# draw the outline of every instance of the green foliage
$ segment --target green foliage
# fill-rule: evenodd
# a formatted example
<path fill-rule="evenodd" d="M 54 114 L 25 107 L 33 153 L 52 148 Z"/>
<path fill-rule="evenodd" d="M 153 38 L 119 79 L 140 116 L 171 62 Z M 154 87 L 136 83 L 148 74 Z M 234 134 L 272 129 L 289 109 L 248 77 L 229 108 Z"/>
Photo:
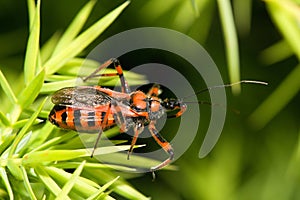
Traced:
<path fill-rule="evenodd" d="M 294 69 L 282 82 L 278 87 L 255 111 L 250 117 L 250 121 L 258 128 L 262 128 L 284 108 L 300 90 L 300 82 L 299 78 L 300 74 L 300 68 L 299 64 L 300 56 L 300 46 L 298 45 L 300 41 L 300 31 L 299 27 L 300 17 L 300 11 L 299 4 L 295 1 L 266 0 L 266 4 L 271 17 L 272 17 L 273 21 L 283 36 L 283 40 L 272 46 L 274 48 L 268 50 L 264 55 L 269 63 L 273 63 L 283 61 L 288 57 L 292 55 L 296 56 L 298 60 L 298 64 L 294 68 Z M 283 54 L 278 57 L 278 50 Z"/>
<path fill-rule="evenodd" d="M 222 23 L 223 31 L 225 40 L 226 48 L 226 53 L 228 65 L 230 80 L 232 83 L 240 81 L 239 58 L 239 51 L 237 34 L 235 28 L 232 9 L 231 10 L 230 0 L 217 0 L 218 4 L 220 16 Z M 240 92 L 240 85 L 232 86 L 233 92 L 238 93 Z"/>
<path fill-rule="evenodd" d="M 83 32 L 82 29 L 96 2 L 91 0 L 82 8 L 66 31 L 60 36 L 54 34 L 41 50 L 39 46 L 40 42 L 40 1 L 35 4 L 33 0 L 28 0 L 30 24 L 30 32 L 27 44 L 24 66 L 24 80 L 22 89 L 17 96 L 4 75 L 0 70 L 0 83 L 7 99 L 7 113 L 0 112 L 1 125 L 0 174 L 2 181 L 0 199 L 50 199 L 54 198 L 59 199 L 113 199 L 109 194 L 111 190 L 130 200 L 133 194 L 140 199 L 147 199 L 146 197 L 130 186 L 125 180 L 112 173 L 108 165 L 99 164 L 97 160 L 90 158 L 90 154 L 77 139 L 77 133 L 56 134 L 60 130 L 49 123 L 39 119 L 40 116 L 47 117 L 51 105 L 47 97 L 52 92 L 64 86 L 74 86 L 78 71 L 82 65 L 88 67 L 90 72 L 100 64 L 92 60 L 87 61 L 77 56 L 100 35 L 118 16 L 125 8 L 129 2 L 124 3 L 100 19 Z M 103 147 L 97 150 L 94 155 L 103 154 L 111 154 L 129 149 L 129 145 L 119 145 L 121 146 Z M 93 176 L 90 170 L 96 173 L 101 169 L 107 178 L 98 177 L 100 180 L 89 180 Z M 144 77 L 128 72 L 128 79 L 142 80 Z M 106 85 L 113 85 L 116 81 L 109 78 Z M 70 173 L 64 168 L 76 170 Z M 72 149 L 75 145 L 79 145 L 78 149 Z M 84 169 L 86 175 L 81 175 Z M 104 185 L 101 188 L 100 183 Z"/>
<path fill-rule="evenodd" d="M 68 0 L 56 3 L 27 0 L 29 20 L 29 35 L 26 45 L 22 43 L 23 29 L 8 32 L 0 36 L 0 82 L 1 86 L 0 131 L 0 199 L 95 199 L 109 199 L 121 197 L 125 199 L 147 199 L 144 193 L 156 199 L 204 199 L 211 200 L 234 199 L 240 200 L 261 199 L 300 199 L 299 185 L 300 149 L 299 136 L 299 111 L 300 63 L 300 17 L 299 0 L 265 0 L 261 1 L 243 0 L 171 0 L 131 1 L 130 7 L 128 1 L 112 10 L 116 2 L 109 1 L 97 2 L 92 0 L 87 2 L 72 20 L 64 32 L 57 31 L 48 38 L 44 38 L 48 24 L 42 24 L 40 15 L 52 8 L 57 10 L 57 16 L 62 20 L 73 12 Z M 168 166 L 168 170 L 157 172 L 157 178 L 152 184 L 151 177 L 116 172 L 116 170 L 134 172 L 139 168 L 149 165 L 156 165 L 158 161 L 132 155 L 133 165 L 125 165 L 122 151 L 128 149 L 123 140 L 111 141 L 120 147 L 101 147 L 95 152 L 103 155 L 103 161 L 109 161 L 109 165 L 90 158 L 77 133 L 62 131 L 45 121 L 52 106 L 48 97 L 55 91 L 63 87 L 72 86 L 78 84 L 78 74 L 86 76 L 99 66 L 98 62 L 82 58 L 87 47 L 99 36 L 105 38 L 111 34 L 132 28 L 145 26 L 157 26 L 177 30 L 195 39 L 207 49 L 218 66 L 226 82 L 235 82 L 241 79 L 251 79 L 269 82 L 267 87 L 248 86 L 244 89 L 238 86 L 231 90 L 236 95 L 243 89 L 243 95 L 233 97 L 228 94 L 229 106 L 240 111 L 240 116 L 228 112 L 227 122 L 216 148 L 204 159 L 197 158 L 202 136 L 198 137 L 190 148 L 176 163 L 180 167 Z M 124 72 L 130 85 L 145 83 L 145 76 L 129 72 Z M 106 77 L 101 80 L 103 86 L 115 85 L 117 80 Z M 22 52 L 21 45 L 26 46 L 25 58 L 13 57 L 6 56 Z M 117 129 L 112 129 L 105 132 L 108 138 L 119 133 Z M 0 12 L 5 14 L 5 9 L 11 3 L 3 1 L 0 7 Z M 209 115 L 201 112 L 202 121 L 209 119 Z M 18 74 L 18 69 L 9 66 L 22 66 L 22 73 Z M 205 132 L 204 128 L 201 122 L 199 134 Z M 107 13 L 100 20 L 98 16 L 100 12 Z M 101 6 L 94 17 L 92 10 Z M 192 82 L 193 87 L 198 87 L 199 82 Z M 47 3 L 53 7 L 42 7 Z M 83 65 L 86 70 L 80 71 Z M 182 66 L 188 73 L 189 69 Z M 90 17 L 93 23 L 89 22 Z"/>

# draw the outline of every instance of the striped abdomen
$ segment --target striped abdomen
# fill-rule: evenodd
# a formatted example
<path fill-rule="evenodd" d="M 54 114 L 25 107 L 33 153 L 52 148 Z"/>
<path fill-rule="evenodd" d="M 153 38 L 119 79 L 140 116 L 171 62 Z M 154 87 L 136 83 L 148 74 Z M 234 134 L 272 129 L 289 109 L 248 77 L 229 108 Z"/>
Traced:
<path fill-rule="evenodd" d="M 76 108 L 67 106 L 55 105 L 51 111 L 49 115 L 49 121 L 53 124 L 59 127 L 64 129 L 68 129 L 83 132 L 99 132 L 103 120 L 107 114 L 108 106 L 102 106 L 101 109 L 93 108 L 84 109 L 82 108 Z M 109 113 L 107 117 L 107 121 L 102 128 L 105 129 L 109 128 L 112 126 L 116 125 L 113 114 Z"/>

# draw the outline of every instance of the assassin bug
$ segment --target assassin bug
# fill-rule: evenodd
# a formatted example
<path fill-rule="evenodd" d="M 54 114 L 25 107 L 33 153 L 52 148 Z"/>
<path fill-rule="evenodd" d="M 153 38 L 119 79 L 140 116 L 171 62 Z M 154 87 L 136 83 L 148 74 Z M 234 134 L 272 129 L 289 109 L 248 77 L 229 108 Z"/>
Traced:
<path fill-rule="evenodd" d="M 91 156 L 93 155 L 101 136 L 102 132 L 116 125 L 120 125 L 120 132 L 126 132 L 130 129 L 133 129 L 134 133 L 128 153 L 128 160 L 139 135 L 143 131 L 145 126 L 147 126 L 153 138 L 164 150 L 170 156 L 165 160 L 156 166 L 150 168 L 151 173 L 158 170 L 169 164 L 174 159 L 174 151 L 170 143 L 162 137 L 156 128 L 156 122 L 166 113 L 171 112 L 172 114 L 167 116 L 168 118 L 175 117 L 179 117 L 186 111 L 187 107 L 183 101 L 179 99 L 169 99 L 161 100 L 159 97 L 159 85 L 154 84 L 147 93 L 138 90 L 131 92 L 123 73 L 122 67 L 117 59 L 113 58 L 104 63 L 91 74 L 83 79 L 85 81 L 91 78 L 102 76 L 119 76 L 121 83 L 121 92 L 119 92 L 99 86 L 82 86 L 62 88 L 54 93 L 52 97 L 52 101 L 55 105 L 49 115 L 49 121 L 53 124 L 64 129 L 68 129 L 80 132 L 89 132 L 98 134 Z M 230 87 L 235 84 L 246 83 L 268 84 L 260 81 L 242 80 L 242 81 L 226 85 L 214 86 L 198 91 L 196 95 L 211 89 L 223 87 Z M 112 65 L 116 68 L 116 73 L 98 74 L 98 72 Z M 213 105 L 208 102 L 196 102 L 200 103 Z"/>
<path fill-rule="evenodd" d="M 120 125 L 120 132 L 126 132 L 130 129 L 133 129 L 134 133 L 128 153 L 128 160 L 139 135 L 144 129 L 146 125 L 155 140 L 164 150 L 169 156 L 166 160 L 156 166 L 150 168 L 151 173 L 158 170 L 169 164 L 174 159 L 174 152 L 172 147 L 169 142 L 162 137 L 156 128 L 155 123 L 168 111 L 173 111 L 171 117 L 179 117 L 184 113 L 187 107 L 184 103 L 176 99 L 168 99 L 162 100 L 158 97 L 159 93 L 159 85 L 154 84 L 147 94 L 141 91 L 135 91 L 131 92 L 123 73 L 122 67 L 117 59 L 113 58 L 104 63 L 91 74 L 83 79 L 85 81 L 91 78 L 102 76 L 119 76 L 121 83 L 121 92 L 119 92 L 99 86 L 82 86 L 62 88 L 54 93 L 52 97 L 52 101 L 55 105 L 49 115 L 49 121 L 60 128 L 94 133 L 98 134 L 92 154 L 93 155 L 103 131 L 113 126 Z M 99 71 L 112 65 L 116 68 L 116 73 L 102 74 L 98 74 Z"/>

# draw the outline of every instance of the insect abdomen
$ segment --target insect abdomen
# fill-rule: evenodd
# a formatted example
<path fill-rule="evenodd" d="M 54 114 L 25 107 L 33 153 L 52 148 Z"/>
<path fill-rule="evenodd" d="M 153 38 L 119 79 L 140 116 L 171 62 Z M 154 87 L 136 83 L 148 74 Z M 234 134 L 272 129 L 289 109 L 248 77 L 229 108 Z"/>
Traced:
<path fill-rule="evenodd" d="M 53 109 L 51 111 L 49 115 L 49 121 L 53 124 L 61 128 L 73 130 L 81 132 L 99 132 L 102 122 L 105 117 L 107 113 L 102 111 L 98 111 L 93 109 L 86 109 L 76 108 L 65 106 L 55 105 Z M 110 114 L 107 117 L 107 121 L 103 126 L 102 128 L 105 129 L 115 125 L 115 121 L 113 116 L 114 115 Z"/>

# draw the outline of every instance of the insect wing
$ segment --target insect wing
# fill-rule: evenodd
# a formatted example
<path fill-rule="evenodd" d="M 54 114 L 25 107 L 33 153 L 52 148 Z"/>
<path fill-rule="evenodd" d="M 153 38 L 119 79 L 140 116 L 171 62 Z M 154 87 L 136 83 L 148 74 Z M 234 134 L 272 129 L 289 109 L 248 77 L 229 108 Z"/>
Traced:
<path fill-rule="evenodd" d="M 81 107 L 83 108 L 94 107 L 108 104 L 111 100 L 111 97 L 104 93 L 100 91 L 97 87 L 91 86 L 81 86 L 79 87 L 71 87 L 63 88 L 55 92 L 52 97 L 52 102 L 56 105 L 65 105 L 69 107 Z"/>

